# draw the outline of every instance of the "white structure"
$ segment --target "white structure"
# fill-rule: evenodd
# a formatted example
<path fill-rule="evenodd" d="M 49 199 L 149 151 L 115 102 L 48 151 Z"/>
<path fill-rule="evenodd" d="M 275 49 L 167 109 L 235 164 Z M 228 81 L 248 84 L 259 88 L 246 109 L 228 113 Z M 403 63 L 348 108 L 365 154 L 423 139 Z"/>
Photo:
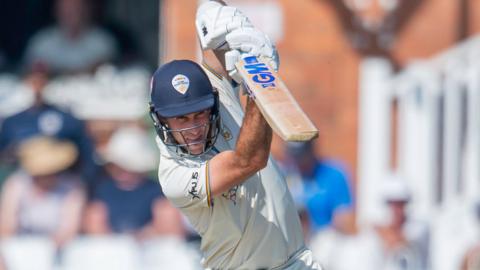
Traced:
<path fill-rule="evenodd" d="M 358 215 L 360 225 L 366 225 L 385 218 L 379 187 L 389 173 L 396 172 L 406 181 L 413 192 L 413 199 L 410 206 L 410 213 L 413 217 L 429 221 L 432 228 L 432 270 L 457 270 L 459 262 L 467 247 L 479 240 L 474 206 L 480 199 L 480 64 L 480 37 L 476 37 L 431 59 L 413 63 L 395 76 L 389 63 L 386 59 L 367 59 L 362 63 L 360 78 L 360 103 Z M 396 161 L 396 166 L 391 166 L 393 154 Z"/>
<path fill-rule="evenodd" d="M 88 120 L 108 119 L 113 120 L 135 120 L 140 119 L 146 115 L 148 106 L 150 73 L 142 68 L 134 67 L 120 70 L 112 66 L 105 65 L 99 68 L 93 75 L 87 74 L 59 77 L 52 80 L 44 87 L 43 97 L 47 102 L 71 111 L 77 118 Z M 8 74 L 0 74 L 0 119 L 5 118 L 26 109 L 32 105 L 34 101 L 33 91 L 17 76 Z"/>
<path fill-rule="evenodd" d="M 0 242 L 0 247 L 1 255 L 5 263 L 6 268 L 10 270 L 29 270 L 33 269 L 44 270 L 53 270 L 55 262 L 54 258 L 55 254 L 55 248 L 54 243 L 45 237 L 27 237 L 20 237 L 5 239 Z"/>

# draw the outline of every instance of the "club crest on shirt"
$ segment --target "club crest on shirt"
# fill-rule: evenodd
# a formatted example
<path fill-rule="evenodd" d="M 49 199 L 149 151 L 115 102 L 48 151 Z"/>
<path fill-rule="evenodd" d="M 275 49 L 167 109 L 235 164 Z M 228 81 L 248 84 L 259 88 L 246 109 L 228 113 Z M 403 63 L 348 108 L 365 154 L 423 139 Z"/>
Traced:
<path fill-rule="evenodd" d="M 175 90 L 183 95 L 186 93 L 189 87 L 190 82 L 188 77 L 182 74 L 178 74 L 174 76 L 171 83 Z"/>
<path fill-rule="evenodd" d="M 192 200 L 195 199 L 200 199 L 199 192 L 197 188 L 198 188 L 198 172 L 193 172 L 191 178 L 190 184 L 190 188 L 188 192 L 189 195 L 191 196 Z"/>
<path fill-rule="evenodd" d="M 62 117 L 58 112 L 52 111 L 48 111 L 41 114 L 38 119 L 38 127 L 42 134 L 50 136 L 57 134 L 62 128 L 63 126 L 63 121 Z"/>
<path fill-rule="evenodd" d="M 221 133 L 222 131 L 222 135 L 226 141 L 228 141 L 232 139 L 233 139 L 232 133 L 231 132 L 226 125 L 223 125 L 222 128 Z"/>

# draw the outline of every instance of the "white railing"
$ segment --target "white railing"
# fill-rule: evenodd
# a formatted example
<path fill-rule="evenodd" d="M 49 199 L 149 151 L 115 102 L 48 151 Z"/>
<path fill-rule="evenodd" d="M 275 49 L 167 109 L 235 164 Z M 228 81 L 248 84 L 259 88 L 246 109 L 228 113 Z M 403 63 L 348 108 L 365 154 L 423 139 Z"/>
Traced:
<path fill-rule="evenodd" d="M 121 270 L 147 270 L 162 269 L 201 270 L 199 250 L 197 244 L 187 243 L 180 239 L 173 237 L 166 237 L 140 242 L 131 237 L 124 235 L 113 235 L 100 237 L 78 237 L 64 247 L 61 252 L 57 252 L 53 241 L 46 237 L 24 236 L 0 240 L 0 253 L 2 262 L 8 270 Z"/>

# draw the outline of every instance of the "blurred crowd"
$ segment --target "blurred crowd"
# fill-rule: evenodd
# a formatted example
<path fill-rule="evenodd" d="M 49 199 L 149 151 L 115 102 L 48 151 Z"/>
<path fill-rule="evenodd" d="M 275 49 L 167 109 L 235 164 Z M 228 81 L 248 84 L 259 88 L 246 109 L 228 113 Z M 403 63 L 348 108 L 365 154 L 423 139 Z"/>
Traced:
<path fill-rule="evenodd" d="M 117 112 L 108 112 L 112 107 L 109 102 L 118 99 L 134 102 L 130 97 L 148 96 L 148 76 L 137 76 L 137 94 L 115 89 L 104 89 L 102 95 L 96 95 L 83 110 L 75 110 L 72 100 L 84 99 L 80 89 L 56 89 L 68 86 L 67 82 L 101 81 L 121 69 L 136 69 L 148 74 L 148 61 L 142 61 L 130 33 L 117 24 L 100 20 L 104 1 L 76 0 L 57 0 L 52 1 L 5 1 L 5 8 L 0 9 L 0 20 L 11 19 L 8 25 L 17 18 L 29 18 L 18 22 L 15 29 L 2 27 L 0 46 L 0 70 L 5 74 L 15 74 L 15 87 L 1 91 L 0 104 L 14 104 L 8 100 L 18 88 L 29 93 L 19 100 L 22 105 L 0 114 L 0 233 L 3 262 L 0 268 L 17 269 L 48 269 L 52 266 L 63 265 L 65 269 L 90 269 L 88 256 L 97 253 L 117 251 L 126 254 L 117 261 L 128 269 L 138 269 L 138 259 L 131 259 L 130 267 L 124 262 L 136 252 L 142 250 L 142 262 L 146 269 L 156 269 L 170 259 L 177 258 L 177 263 L 192 270 L 200 265 L 195 249 L 192 255 L 187 244 L 197 245 L 198 238 L 180 214 L 165 198 L 157 179 L 158 153 L 153 134 L 141 113 L 117 113 L 131 107 L 114 108 Z M 163 250 L 166 242 L 169 247 L 162 263 L 154 254 Z M 110 263 L 96 265 L 102 269 L 118 269 L 109 257 Z M 57 99 L 48 98 L 47 88 L 52 88 Z M 61 105 L 68 95 L 71 101 Z M 182 255 L 177 255 L 173 250 L 184 251 Z M 146 109 L 146 100 L 142 102 L 142 108 Z M 106 64 L 116 68 L 105 69 Z"/>
<path fill-rule="evenodd" d="M 177 263 L 194 260 L 197 264 L 184 264 L 182 269 L 199 269 L 199 258 L 187 248 L 189 244 L 198 245 L 198 237 L 177 210 L 165 199 L 157 179 L 156 171 L 158 155 L 153 133 L 143 117 L 110 119 L 100 112 L 101 108 L 79 115 L 72 112 L 71 108 L 52 103 L 44 97 L 46 86 L 53 81 L 69 76 L 93 75 L 105 64 L 113 64 L 119 67 L 144 66 L 130 34 L 118 25 L 99 20 L 102 1 L 77 0 L 25 1 L 24 7 L 11 0 L 4 3 L 11 8 L 0 9 L 0 25 L 18 24 L 16 28 L 2 28 L 0 35 L 0 71 L 15 72 L 32 97 L 29 107 L 10 114 L 0 114 L 0 235 L 2 243 L 3 268 L 16 260 L 15 247 L 24 240 L 31 246 L 43 247 L 41 254 L 50 250 L 54 258 L 64 258 L 64 265 L 82 265 L 89 269 L 89 262 L 80 260 L 94 247 L 101 251 L 104 244 L 126 256 L 118 259 L 123 263 L 135 251 L 120 248 L 141 245 L 146 257 L 144 264 L 158 265 L 157 260 L 163 259 L 164 269 L 181 269 L 173 265 L 165 266 L 173 258 L 183 258 L 173 251 L 184 251 L 184 261 L 177 259 Z M 360 227 L 356 224 L 354 186 L 350 171 L 341 161 L 329 159 L 319 154 L 321 146 L 310 143 L 289 143 L 285 148 L 285 158 L 279 162 L 298 208 L 306 240 L 318 261 L 329 270 L 367 269 L 372 270 L 431 270 L 429 222 L 411 219 L 408 214 L 408 206 L 413 194 L 402 177 L 392 174 L 381 189 L 389 218 L 381 223 Z M 474 246 L 465 255 L 461 269 L 480 269 L 480 247 Z M 9 240 L 23 237 L 32 237 L 13 244 Z M 38 235 L 47 239 L 47 243 L 35 240 Z M 108 107 L 108 97 L 98 103 Z M 92 242 L 83 249 L 84 238 Z M 19 253 L 26 254 L 24 247 Z M 28 24 L 23 18 L 29 18 Z"/>
<path fill-rule="evenodd" d="M 384 204 L 388 210 L 389 218 L 378 224 L 370 224 L 361 227 L 357 225 L 355 215 L 355 200 L 353 193 L 352 181 L 349 171 L 340 161 L 323 157 L 318 154 L 318 149 L 312 141 L 305 143 L 289 143 L 286 148 L 287 157 L 283 165 L 287 180 L 299 211 L 307 242 L 317 260 L 323 264 L 326 269 L 346 270 L 351 269 L 381 269 L 398 270 L 429 269 L 429 233 L 427 224 L 409 219 L 406 208 L 411 198 L 411 193 L 405 182 L 397 176 L 393 175 L 384 181 L 385 185 L 381 187 Z"/>
<path fill-rule="evenodd" d="M 47 0 L 43 1 L 31 0 L 24 1 L 4 0 L 0 12 L 0 66 L 0 71 L 14 71 L 24 74 L 34 69 L 45 69 L 52 75 L 71 73 L 91 72 L 99 65 L 106 62 L 112 62 L 118 65 L 131 65 L 135 63 L 155 63 L 157 59 L 146 59 L 146 53 L 141 51 L 141 46 L 137 35 L 138 27 L 130 27 L 117 16 L 112 16 L 112 8 L 118 10 L 122 9 L 107 0 L 96 1 L 88 0 Z M 157 12 L 151 9 L 151 18 L 158 18 Z M 138 4 L 135 9 L 131 7 L 128 11 L 133 12 L 143 6 Z M 149 34 L 144 26 L 143 30 L 145 35 Z M 123 5 L 131 5 L 126 1 L 122 1 Z M 157 27 L 157 22 L 153 22 L 152 26 Z M 149 14 L 141 14 L 148 18 Z"/>
<path fill-rule="evenodd" d="M 54 105 L 46 103 L 42 97 L 43 84 L 46 79 L 43 74 L 30 74 L 25 82 L 34 93 L 35 98 L 31 107 L 3 119 L 0 131 L 0 150 L 4 177 L 0 197 L 0 235 L 3 240 L 21 236 L 39 236 L 48 237 L 54 244 L 55 250 L 60 251 L 78 236 L 96 237 L 112 235 L 128 235 L 140 242 L 151 240 L 160 237 L 174 237 L 183 241 L 196 236 L 188 231 L 185 222 L 178 212 L 164 197 L 155 174 L 158 156 L 152 133 L 147 129 L 143 119 L 124 121 L 102 121 L 89 123 Z"/>

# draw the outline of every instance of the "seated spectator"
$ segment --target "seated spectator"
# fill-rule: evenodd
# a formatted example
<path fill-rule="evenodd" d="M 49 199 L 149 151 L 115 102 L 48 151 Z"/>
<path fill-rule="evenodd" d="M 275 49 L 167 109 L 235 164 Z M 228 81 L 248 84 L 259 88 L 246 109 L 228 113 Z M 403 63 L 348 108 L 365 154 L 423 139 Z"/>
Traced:
<path fill-rule="evenodd" d="M 94 152 L 92 142 L 86 131 L 84 123 L 76 118 L 71 114 L 52 105 L 45 103 L 42 97 L 43 90 L 48 81 L 47 75 L 41 70 L 35 70 L 25 78 L 25 82 L 34 93 L 35 98 L 34 105 L 23 111 L 6 118 L 0 125 L 0 156 L 9 163 L 14 163 L 16 147 L 23 141 L 34 136 L 52 136 L 62 140 L 68 140 L 74 142 L 79 151 L 78 169 L 80 169 L 86 181 L 93 182 L 93 176 L 97 170 L 94 161 Z"/>
<path fill-rule="evenodd" d="M 146 173 L 154 169 L 156 165 L 156 154 L 153 150 L 154 148 L 144 130 L 136 128 L 121 128 L 113 134 L 106 149 L 105 158 L 108 163 L 106 167 L 108 178 L 101 182 L 95 189 L 92 201 L 87 208 L 84 227 L 87 234 L 130 233 L 142 240 L 160 235 L 175 235 L 183 238 L 185 233 L 183 228 L 181 216 L 177 210 L 171 206 L 163 196 L 159 183 L 146 177 Z"/>
<path fill-rule="evenodd" d="M 297 143 L 289 143 L 287 146 L 287 162 L 285 165 L 287 176 L 287 180 L 295 201 L 300 209 L 304 209 L 305 213 L 300 212 L 304 220 L 309 220 L 309 226 L 311 233 L 315 233 L 322 229 L 331 227 L 343 233 L 352 234 L 356 231 L 352 199 L 349 187 L 349 180 L 345 171 L 339 164 L 330 160 L 322 159 L 317 157 L 315 151 L 313 142 Z"/>
<path fill-rule="evenodd" d="M 428 269 L 429 251 L 428 253 L 429 239 L 428 229 L 425 224 L 408 218 L 406 211 L 406 206 L 411 199 L 411 195 L 410 191 L 403 180 L 396 177 L 391 177 L 384 180 L 383 193 L 383 198 L 389 210 L 389 218 L 385 224 L 376 225 L 374 229 L 380 243 L 381 250 L 375 253 L 382 259 L 383 263 L 378 269 L 394 269 L 405 270 Z"/>
<path fill-rule="evenodd" d="M 112 61 L 117 53 L 116 43 L 113 37 L 105 31 L 95 26 L 91 20 L 91 5 L 90 0 L 57 0 L 55 6 L 55 16 L 57 21 L 57 25 L 41 30 L 30 40 L 25 53 L 25 64 L 27 69 L 32 66 L 40 64 L 46 66 L 52 74 L 62 74 L 69 73 L 90 72 L 99 64 Z"/>
<path fill-rule="evenodd" d="M 78 152 L 74 144 L 64 141 L 60 141 L 50 137 L 36 137 L 23 142 L 20 146 L 18 153 L 20 161 L 21 169 L 9 176 L 4 185 L 0 199 L 0 233 L 2 237 L 11 237 L 17 235 L 38 235 L 51 236 L 58 247 L 62 247 L 70 240 L 76 236 L 80 226 L 80 220 L 85 200 L 84 192 L 82 188 L 79 177 L 65 171 L 75 162 Z"/>
<path fill-rule="evenodd" d="M 428 270 L 429 254 L 428 250 L 429 242 L 428 228 L 424 223 L 408 218 L 405 208 L 411 197 L 410 192 L 405 183 L 396 177 L 384 179 L 384 184 L 381 188 L 383 200 L 387 207 L 387 217 L 384 221 L 354 235 L 341 234 L 336 231 L 330 231 L 330 235 L 320 235 L 312 240 L 312 250 L 317 260 L 321 261 L 326 269 L 333 269 L 354 270 L 358 269 L 379 270 Z"/>

